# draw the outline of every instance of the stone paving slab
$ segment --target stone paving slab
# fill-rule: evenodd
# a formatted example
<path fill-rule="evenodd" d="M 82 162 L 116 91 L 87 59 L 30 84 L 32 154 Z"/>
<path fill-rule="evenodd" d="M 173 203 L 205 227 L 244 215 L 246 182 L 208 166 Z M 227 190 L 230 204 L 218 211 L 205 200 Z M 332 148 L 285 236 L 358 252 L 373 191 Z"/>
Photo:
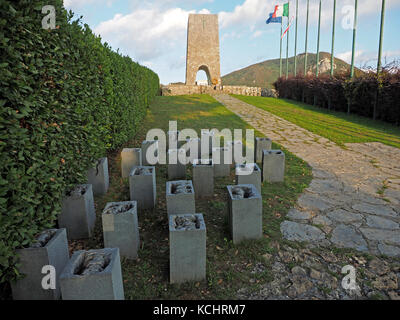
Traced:
<path fill-rule="evenodd" d="M 400 149 L 374 142 L 347 144 L 343 147 L 266 111 L 243 102 L 229 95 L 214 95 L 215 99 L 263 134 L 305 161 L 312 167 L 313 179 L 310 185 L 299 198 L 296 206 L 287 216 L 288 221 L 282 222 L 281 229 L 284 238 L 289 240 L 314 242 L 326 246 L 326 241 L 335 246 L 345 248 L 351 248 L 364 252 L 400 257 Z"/>

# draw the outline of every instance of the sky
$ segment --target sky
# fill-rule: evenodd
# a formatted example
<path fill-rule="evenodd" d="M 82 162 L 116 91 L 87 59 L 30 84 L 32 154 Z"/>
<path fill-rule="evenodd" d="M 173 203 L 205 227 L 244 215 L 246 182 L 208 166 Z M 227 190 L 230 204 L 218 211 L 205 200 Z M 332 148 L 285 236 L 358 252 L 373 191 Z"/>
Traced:
<path fill-rule="evenodd" d="M 76 16 L 83 16 L 82 21 L 90 26 L 94 33 L 101 36 L 102 40 L 139 63 L 148 67 L 158 73 L 162 84 L 185 81 L 187 25 L 188 13 L 210 13 L 219 15 L 219 25 L 221 64 L 221 74 L 223 75 L 265 60 L 279 58 L 280 51 L 280 24 L 274 23 L 267 25 L 265 22 L 275 5 L 286 3 L 288 0 L 64 0 L 64 6 L 74 12 Z M 377 62 L 381 14 L 381 0 L 358 0 L 358 9 L 355 63 L 357 67 L 376 66 Z M 352 50 L 354 0 L 337 0 L 335 49 L 336 56 L 350 63 Z M 386 4 L 383 49 L 383 64 L 400 59 L 400 0 L 387 0 Z M 322 0 L 321 36 L 320 51 L 331 52 L 333 0 Z M 317 44 L 317 33 L 319 0 L 310 0 L 310 18 L 308 42 L 308 52 L 316 52 Z M 297 53 L 303 53 L 305 49 L 306 0 L 299 0 Z M 294 56 L 295 32 L 295 20 L 292 21 L 289 37 L 289 56 Z M 290 0 L 290 17 L 295 15 L 296 0 Z M 284 38 L 282 55 L 286 55 L 286 38 Z M 199 80 L 207 78 L 201 71 L 198 76 Z M 286 17 L 283 24 L 287 23 Z"/>

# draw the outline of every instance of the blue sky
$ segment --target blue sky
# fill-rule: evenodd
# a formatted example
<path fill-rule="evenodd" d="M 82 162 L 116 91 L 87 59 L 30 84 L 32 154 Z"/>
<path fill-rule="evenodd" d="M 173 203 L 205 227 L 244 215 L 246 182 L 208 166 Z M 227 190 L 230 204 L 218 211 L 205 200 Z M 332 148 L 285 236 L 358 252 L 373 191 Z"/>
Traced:
<path fill-rule="evenodd" d="M 149 67 L 158 73 L 163 84 L 185 80 L 186 35 L 188 13 L 208 13 L 219 14 L 221 58 L 221 74 L 223 75 L 255 63 L 279 57 L 280 24 L 265 24 L 268 13 L 273 11 L 274 5 L 288 2 L 283 0 L 109 0 L 64 0 L 65 6 L 77 15 L 83 15 L 83 22 L 88 23 L 90 27 L 115 49 L 119 48 L 122 53 L 128 55 L 134 60 Z M 356 46 L 356 65 L 360 67 L 365 65 L 376 66 L 379 37 L 380 14 L 381 0 L 359 0 L 357 39 Z M 383 63 L 400 59 L 400 0 L 386 0 L 385 28 L 383 50 Z M 349 62 L 351 57 L 352 31 L 351 10 L 354 0 L 337 0 L 337 9 L 335 51 L 335 55 Z M 331 52 L 332 7 L 333 0 L 322 0 L 321 51 Z M 317 36 L 318 0 L 310 0 L 310 23 L 308 47 L 310 52 L 316 52 Z M 298 45 L 298 53 L 304 52 L 306 0 L 299 0 Z M 293 23 L 290 34 L 289 55 L 294 56 L 295 31 Z M 295 13 L 295 0 L 290 0 L 291 15 Z M 286 39 L 283 46 L 286 54 Z M 206 75 L 199 75 L 200 80 Z"/>

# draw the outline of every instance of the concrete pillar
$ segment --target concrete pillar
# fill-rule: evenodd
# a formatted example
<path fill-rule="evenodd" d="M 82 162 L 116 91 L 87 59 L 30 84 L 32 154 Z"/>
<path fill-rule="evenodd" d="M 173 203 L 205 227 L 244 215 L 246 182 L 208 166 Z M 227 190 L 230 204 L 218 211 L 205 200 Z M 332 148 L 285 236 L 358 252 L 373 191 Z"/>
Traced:
<path fill-rule="evenodd" d="M 124 300 L 124 293 L 121 269 L 119 248 L 107 248 L 85 251 L 78 251 L 74 253 L 60 276 L 60 283 L 63 300 Z"/>
<path fill-rule="evenodd" d="M 186 140 L 186 144 L 184 149 L 185 149 L 190 163 L 193 163 L 194 160 L 201 158 L 201 139 L 199 138 L 190 138 Z M 197 155 L 196 153 L 197 150 Z"/>
<path fill-rule="evenodd" d="M 263 181 L 272 182 L 284 182 L 285 162 L 285 154 L 280 150 L 263 150 L 262 172 L 263 176 Z"/>
<path fill-rule="evenodd" d="M 156 202 L 156 174 L 154 166 L 140 166 L 133 169 L 129 177 L 130 195 L 130 201 L 136 201 L 139 210 L 150 209 L 154 209 Z"/>
<path fill-rule="evenodd" d="M 238 140 L 234 140 L 236 141 L 228 141 L 226 142 L 226 146 L 231 149 L 232 155 L 232 165 L 234 165 L 236 163 L 235 154 L 240 155 L 244 154 L 243 153 L 243 145 L 242 141 Z"/>
<path fill-rule="evenodd" d="M 232 238 L 234 244 L 237 244 L 244 240 L 253 239 L 260 239 L 262 236 L 262 199 L 260 194 L 254 185 L 238 185 L 234 186 L 227 186 L 229 198 L 229 225 Z"/>
<path fill-rule="evenodd" d="M 92 185 L 94 195 L 103 195 L 107 193 L 109 186 L 108 159 L 105 157 L 100 159 L 95 167 L 88 170 L 88 184 Z"/>
<path fill-rule="evenodd" d="M 173 149 L 179 149 L 179 140 L 178 142 L 179 133 L 180 131 L 178 130 L 176 131 L 168 131 L 167 134 L 167 140 L 168 150 Z"/>
<path fill-rule="evenodd" d="M 235 180 L 237 185 L 250 184 L 254 185 L 261 195 L 261 186 L 262 180 L 261 171 L 258 165 L 254 163 L 250 163 L 248 164 L 236 165 L 235 172 L 236 178 Z"/>
<path fill-rule="evenodd" d="M 214 176 L 217 177 L 223 177 L 230 176 L 230 170 L 231 164 L 232 162 L 230 158 L 231 156 L 231 152 L 230 148 L 226 147 L 218 147 L 212 149 L 214 168 Z"/>
<path fill-rule="evenodd" d="M 214 140 L 214 132 L 211 131 L 207 129 L 202 129 L 201 132 L 201 158 L 204 159 L 209 159 L 212 152 L 213 144 L 215 144 Z"/>
<path fill-rule="evenodd" d="M 158 160 L 158 154 L 159 142 L 156 140 L 152 140 L 150 141 L 146 140 L 142 142 L 142 166 L 151 166 L 157 164 Z M 153 159 L 150 158 L 155 158 Z"/>
<path fill-rule="evenodd" d="M 186 164 L 182 164 L 179 160 L 180 157 L 186 157 L 186 151 L 183 149 L 172 149 L 168 150 L 168 180 L 185 179 L 186 177 Z"/>
<path fill-rule="evenodd" d="M 11 282 L 12 295 L 14 300 L 56 300 L 60 298 L 61 294 L 59 283 L 60 275 L 67 263 L 69 259 L 68 243 L 67 238 L 66 229 L 49 229 L 41 233 L 37 239 L 38 241 L 32 244 L 29 248 L 17 249 L 15 254 L 19 256 L 19 272 L 25 275 L 25 277 L 15 282 Z M 56 289 L 43 289 L 42 284 L 42 280 L 45 275 L 42 272 L 42 268 L 47 265 L 51 265 L 55 268 L 56 282 Z"/>
<path fill-rule="evenodd" d="M 124 202 L 111 202 L 107 204 L 102 213 L 102 222 L 104 243 L 104 247 L 109 248 L 119 248 L 121 256 L 130 259 L 136 259 L 138 256 L 138 252 L 140 244 L 139 230 L 138 226 L 137 205 L 136 201 L 126 201 Z"/>
<path fill-rule="evenodd" d="M 202 198 L 213 197 L 214 193 L 214 166 L 213 161 L 209 159 L 203 160 L 196 159 L 193 163 L 193 181 L 196 198 Z"/>
<path fill-rule="evenodd" d="M 74 190 L 67 194 L 63 200 L 61 212 L 58 218 L 58 224 L 60 228 L 66 228 L 68 239 L 72 240 L 81 239 L 86 239 L 92 236 L 96 218 L 93 195 L 92 186 L 93 185 L 88 184 L 84 185 L 78 185 Z"/>
<path fill-rule="evenodd" d="M 171 181 L 166 183 L 166 194 L 167 210 L 168 216 L 172 215 L 183 214 L 187 213 L 190 214 L 195 213 L 195 193 L 192 181 L 180 180 L 182 181 Z"/>
<path fill-rule="evenodd" d="M 202 214 L 190 214 L 186 215 L 171 215 L 169 218 L 169 231 L 170 253 L 170 283 L 181 283 L 191 281 L 200 281 L 205 280 L 206 276 L 206 228 L 203 216 Z"/>
<path fill-rule="evenodd" d="M 255 153 L 255 157 L 254 155 L 255 160 L 257 163 L 261 163 L 262 161 L 263 154 L 263 150 L 271 150 L 272 146 L 272 142 L 271 139 L 263 137 L 256 137 L 255 140 L 255 149 L 254 147 Z"/>
<path fill-rule="evenodd" d="M 131 170 L 136 166 L 141 166 L 142 164 L 142 149 L 138 148 L 124 148 L 121 153 L 121 166 L 122 178 L 127 178 L 129 175 Z"/>

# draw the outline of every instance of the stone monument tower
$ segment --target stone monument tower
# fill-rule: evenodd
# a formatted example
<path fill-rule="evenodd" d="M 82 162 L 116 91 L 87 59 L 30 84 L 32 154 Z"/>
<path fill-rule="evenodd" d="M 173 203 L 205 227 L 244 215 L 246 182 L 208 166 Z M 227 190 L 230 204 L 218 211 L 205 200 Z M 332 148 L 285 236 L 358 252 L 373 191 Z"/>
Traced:
<path fill-rule="evenodd" d="M 220 64 L 219 34 L 218 15 L 210 14 L 189 14 L 187 37 L 187 51 L 186 74 L 186 85 L 195 85 L 197 72 L 202 69 L 207 75 L 209 85 L 221 85 Z"/>

